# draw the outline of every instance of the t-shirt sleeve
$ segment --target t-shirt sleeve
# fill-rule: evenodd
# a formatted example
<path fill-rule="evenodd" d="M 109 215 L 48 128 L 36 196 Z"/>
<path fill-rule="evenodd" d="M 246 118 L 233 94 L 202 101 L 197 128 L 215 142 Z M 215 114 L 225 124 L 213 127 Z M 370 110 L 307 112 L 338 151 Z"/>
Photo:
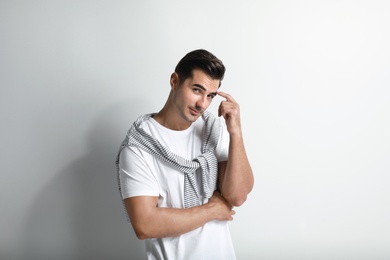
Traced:
<path fill-rule="evenodd" d="M 119 157 L 119 178 L 122 196 L 123 199 L 136 196 L 159 196 L 159 188 L 158 181 L 153 173 L 150 168 L 140 149 L 133 147 L 126 147 L 121 150 Z"/>
<path fill-rule="evenodd" d="M 218 161 L 218 162 L 227 161 L 228 159 L 228 155 L 230 138 L 225 121 L 220 118 L 216 119 L 221 121 L 221 130 L 219 139 L 218 144 L 216 150 L 216 154 Z"/>

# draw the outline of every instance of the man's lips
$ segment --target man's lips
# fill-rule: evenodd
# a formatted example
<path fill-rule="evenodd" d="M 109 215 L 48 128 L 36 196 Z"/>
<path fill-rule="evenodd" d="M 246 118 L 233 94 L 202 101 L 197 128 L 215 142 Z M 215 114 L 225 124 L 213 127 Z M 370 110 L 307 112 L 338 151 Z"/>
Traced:
<path fill-rule="evenodd" d="M 201 111 L 191 108 L 190 109 L 191 113 L 197 115 L 201 114 Z"/>

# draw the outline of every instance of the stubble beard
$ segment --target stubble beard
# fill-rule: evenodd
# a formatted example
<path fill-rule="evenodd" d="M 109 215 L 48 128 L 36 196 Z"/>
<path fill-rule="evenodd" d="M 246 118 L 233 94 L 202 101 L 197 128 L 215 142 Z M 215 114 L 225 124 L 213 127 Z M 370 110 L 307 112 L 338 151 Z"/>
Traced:
<path fill-rule="evenodd" d="M 187 107 L 188 110 L 186 111 L 179 111 L 179 114 L 181 118 L 187 122 L 192 123 L 196 121 L 203 113 L 202 111 L 196 109 L 190 108 L 192 107 Z M 199 114 L 195 115 L 194 116 L 191 112 L 191 110 L 194 110 L 199 112 Z"/>

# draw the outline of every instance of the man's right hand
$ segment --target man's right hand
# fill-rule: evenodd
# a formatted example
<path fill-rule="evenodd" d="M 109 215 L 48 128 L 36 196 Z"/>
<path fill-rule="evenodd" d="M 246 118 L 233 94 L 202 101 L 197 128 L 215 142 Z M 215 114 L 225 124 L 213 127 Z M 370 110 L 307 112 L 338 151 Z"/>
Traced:
<path fill-rule="evenodd" d="M 213 211 L 216 220 L 225 221 L 229 221 L 233 220 L 233 216 L 235 213 L 232 206 L 224 199 L 218 191 L 215 191 L 213 195 L 209 200 L 208 204 L 212 207 Z"/>

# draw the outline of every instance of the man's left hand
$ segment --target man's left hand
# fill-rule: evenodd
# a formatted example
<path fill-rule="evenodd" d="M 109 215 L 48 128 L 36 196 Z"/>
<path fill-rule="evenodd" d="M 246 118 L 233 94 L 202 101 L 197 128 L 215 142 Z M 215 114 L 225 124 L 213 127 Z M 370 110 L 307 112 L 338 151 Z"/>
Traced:
<path fill-rule="evenodd" d="M 240 112 L 240 108 L 238 103 L 234 100 L 232 96 L 226 93 L 219 91 L 216 93 L 227 100 L 223 101 L 222 101 L 219 107 L 218 112 L 218 116 L 223 116 L 226 122 L 228 132 L 232 135 L 233 134 L 239 134 L 241 133 Z"/>

